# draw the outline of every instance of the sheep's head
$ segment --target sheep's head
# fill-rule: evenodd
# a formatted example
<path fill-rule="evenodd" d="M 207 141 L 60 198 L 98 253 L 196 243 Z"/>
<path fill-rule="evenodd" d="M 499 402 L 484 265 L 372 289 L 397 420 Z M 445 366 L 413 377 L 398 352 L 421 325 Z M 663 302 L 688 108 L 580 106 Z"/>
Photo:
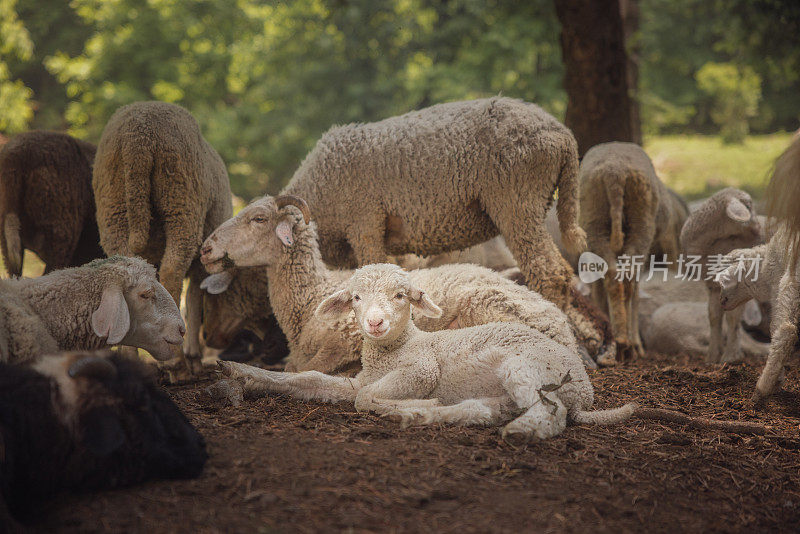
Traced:
<path fill-rule="evenodd" d="M 84 482 L 102 487 L 122 485 L 155 477 L 178 478 L 198 476 L 207 458 L 203 439 L 164 391 L 156 384 L 143 365 L 106 350 L 93 352 L 70 352 L 43 357 L 33 368 L 56 383 L 57 395 L 53 396 L 53 407 L 57 416 L 74 433 L 80 457 L 73 460 L 86 471 Z"/>
<path fill-rule="evenodd" d="M 727 188 L 718 192 L 707 200 L 721 215 L 720 220 L 713 222 L 721 226 L 713 230 L 721 235 L 744 235 L 750 232 L 754 236 L 760 235 L 762 230 L 755 212 L 752 199 L 748 193 L 734 188 Z"/>
<path fill-rule="evenodd" d="M 106 281 L 99 304 L 91 316 L 91 325 L 95 334 L 111 345 L 121 344 L 145 349 L 157 359 L 164 360 L 174 357 L 174 347 L 181 345 L 185 330 L 185 325 L 177 305 L 165 288 L 158 282 L 154 268 L 139 258 L 115 257 L 90 263 L 87 267 L 106 270 L 108 275 L 101 278 Z"/>
<path fill-rule="evenodd" d="M 737 308 L 752 298 L 752 294 L 747 286 L 747 282 L 744 278 L 744 265 L 740 262 L 736 262 L 717 274 L 714 281 L 720 286 L 720 304 L 723 310 L 729 311 Z"/>
<path fill-rule="evenodd" d="M 285 248 L 294 246 L 294 227 L 299 222 L 298 214 L 287 207 L 292 206 L 299 210 L 306 225 L 310 220 L 310 214 L 307 204 L 301 198 L 291 195 L 281 195 L 275 198 L 268 196 L 253 201 L 235 216 L 218 227 L 205 241 L 201 249 L 201 261 L 209 273 L 218 273 L 233 266 L 242 267 L 263 266 L 272 264 Z"/>
<path fill-rule="evenodd" d="M 337 316 L 348 312 L 352 309 L 355 313 L 357 323 L 366 337 L 381 344 L 393 341 L 404 331 L 411 317 L 411 306 L 418 308 L 424 316 L 435 318 L 441 317 L 443 311 L 432 302 L 425 292 L 411 284 L 407 273 L 394 264 L 376 264 L 363 267 L 355 271 L 345 288 L 329 296 L 317 307 L 316 314 L 322 316 Z"/>

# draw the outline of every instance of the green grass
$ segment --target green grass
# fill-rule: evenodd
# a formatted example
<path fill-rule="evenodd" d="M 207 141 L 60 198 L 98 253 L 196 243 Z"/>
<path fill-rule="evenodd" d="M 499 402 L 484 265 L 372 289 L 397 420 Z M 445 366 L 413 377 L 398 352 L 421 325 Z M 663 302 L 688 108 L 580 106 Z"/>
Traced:
<path fill-rule="evenodd" d="M 777 133 L 768 135 L 750 136 L 742 145 L 724 145 L 719 137 L 698 135 L 657 136 L 646 139 L 644 148 L 653 161 L 659 176 L 667 185 L 688 200 L 705 197 L 722 188 L 729 186 L 740 188 L 748 192 L 755 198 L 760 198 L 769 179 L 771 169 L 775 160 L 789 144 L 792 134 L 786 133 Z"/>

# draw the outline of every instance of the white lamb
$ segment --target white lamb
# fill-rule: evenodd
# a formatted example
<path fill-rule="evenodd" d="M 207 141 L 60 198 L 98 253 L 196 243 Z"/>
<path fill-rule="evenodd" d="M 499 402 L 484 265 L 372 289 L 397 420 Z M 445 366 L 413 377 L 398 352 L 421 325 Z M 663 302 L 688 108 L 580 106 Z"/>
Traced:
<path fill-rule="evenodd" d="M 353 379 L 329 376 L 318 372 L 288 373 L 268 371 L 230 362 L 220 362 L 226 375 L 245 380 L 245 388 L 290 394 L 299 398 L 332 401 L 354 401 L 357 411 L 367 410 L 401 419 L 404 424 L 448 423 L 466 425 L 488 425 L 497 424 L 519 415 L 503 428 L 503 437 L 547 439 L 563 431 L 567 422 L 609 424 L 624 421 L 632 415 L 636 407 L 632 404 L 609 410 L 588 411 L 593 404 L 593 388 L 578 354 L 534 329 L 515 323 L 494 323 L 462 329 L 432 332 L 420 331 L 410 319 L 412 305 L 428 317 L 438 317 L 442 312 L 423 291 L 412 284 L 407 273 L 395 265 L 377 264 L 357 269 L 344 288 L 327 297 L 317 308 L 316 315 L 339 319 L 353 309 L 364 338 L 362 348 L 362 371 Z"/>

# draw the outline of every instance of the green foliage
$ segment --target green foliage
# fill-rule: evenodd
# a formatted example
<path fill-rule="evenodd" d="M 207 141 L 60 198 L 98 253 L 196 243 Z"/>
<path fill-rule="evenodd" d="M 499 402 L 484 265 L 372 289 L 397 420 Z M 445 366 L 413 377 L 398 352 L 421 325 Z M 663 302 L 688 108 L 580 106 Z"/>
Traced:
<path fill-rule="evenodd" d="M 712 99 L 711 118 L 720 128 L 722 140 L 727 143 L 742 143 L 749 132 L 748 120 L 756 115 L 761 94 L 761 79 L 752 69 L 746 66 L 738 67 L 730 63 L 714 63 L 708 62 L 696 74 L 698 87 Z"/>
<path fill-rule="evenodd" d="M 33 110 L 31 102 L 32 92 L 23 82 L 12 77 L 9 67 L 8 62 L 17 59 L 25 61 L 31 59 L 33 48 L 33 44 L 27 31 L 17 16 L 16 7 L 16 0 L 0 0 L 0 131 L 15 133 L 25 130 L 33 114 Z"/>

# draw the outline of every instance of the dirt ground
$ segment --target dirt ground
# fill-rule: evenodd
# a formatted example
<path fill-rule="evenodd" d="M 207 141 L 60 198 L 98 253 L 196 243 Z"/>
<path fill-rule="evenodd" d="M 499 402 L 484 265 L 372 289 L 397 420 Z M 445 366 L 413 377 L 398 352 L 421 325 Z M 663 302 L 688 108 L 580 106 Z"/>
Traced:
<path fill-rule="evenodd" d="M 47 506 L 36 526 L 45 531 L 76 532 L 450 532 L 553 532 L 798 531 L 800 524 L 800 368 L 788 372 L 786 390 L 771 401 L 766 412 L 747 411 L 745 403 L 757 379 L 760 364 L 705 367 L 698 358 L 662 358 L 653 355 L 627 367 L 592 371 L 597 407 L 610 407 L 628 401 L 722 419 L 758 420 L 772 427 L 765 436 L 745 436 L 635 420 L 613 427 L 571 426 L 557 438 L 516 448 L 499 440 L 496 428 L 431 427 L 400 430 L 396 424 L 371 415 L 356 413 L 351 406 L 296 401 L 282 396 L 246 400 L 238 409 L 209 398 L 203 391 L 210 382 L 171 388 L 173 397 L 206 437 L 211 458 L 202 476 L 196 480 L 153 482 L 132 488 L 91 495 L 65 496 Z"/>

